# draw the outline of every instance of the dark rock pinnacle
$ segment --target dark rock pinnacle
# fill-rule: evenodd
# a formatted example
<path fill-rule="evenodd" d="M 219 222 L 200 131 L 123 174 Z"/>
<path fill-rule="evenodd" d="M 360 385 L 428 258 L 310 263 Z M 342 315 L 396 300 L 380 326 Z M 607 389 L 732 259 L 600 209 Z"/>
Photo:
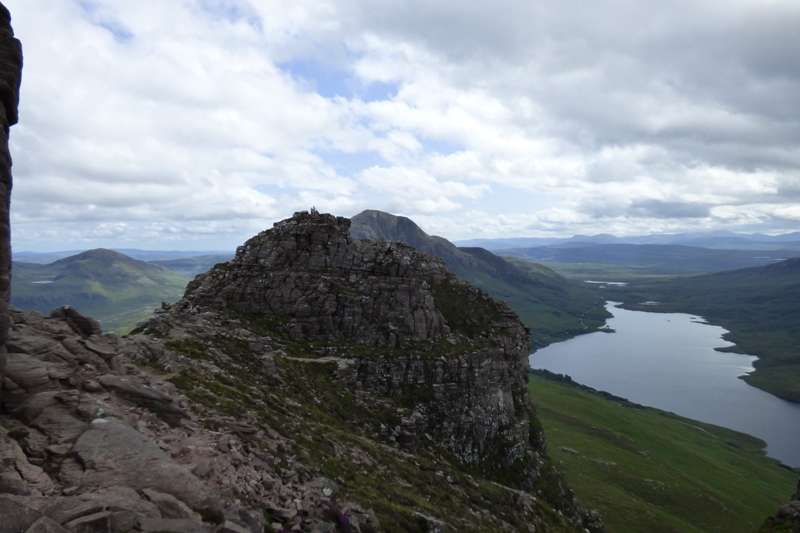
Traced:
<path fill-rule="evenodd" d="M 11 15 L 5 6 L 0 2 L 0 383 L 4 372 L 6 361 L 9 320 L 8 309 L 10 293 L 11 259 L 9 211 L 12 185 L 11 166 L 11 158 L 8 147 L 9 128 L 18 122 L 18 106 L 22 64 L 22 50 L 20 42 L 16 39 L 10 23 Z"/>

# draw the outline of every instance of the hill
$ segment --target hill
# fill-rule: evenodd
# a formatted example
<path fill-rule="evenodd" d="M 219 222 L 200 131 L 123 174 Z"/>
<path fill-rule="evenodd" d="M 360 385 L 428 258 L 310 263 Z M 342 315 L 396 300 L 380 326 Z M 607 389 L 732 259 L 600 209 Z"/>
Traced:
<path fill-rule="evenodd" d="M 497 252 L 503 254 L 535 261 L 565 263 L 585 263 L 619 265 L 634 268 L 644 274 L 684 274 L 728 270 L 767 265 L 773 262 L 797 256 L 799 251 L 785 249 L 765 251 L 712 249 L 693 246 L 666 244 L 590 244 L 579 242 L 529 248 L 516 248 Z"/>
<path fill-rule="evenodd" d="M 0 531 L 51 531 L 127 533 L 263 533 L 269 531 L 395 533 L 432 531 L 598 533 L 605 530 L 597 514 L 585 511 L 548 455 L 545 440 L 526 385 L 530 333 L 510 308 L 456 277 L 439 258 L 397 242 L 355 240 L 349 234 L 349 219 L 304 211 L 253 237 L 237 250 L 236 257 L 193 279 L 180 302 L 163 305 L 147 322 L 124 337 L 101 333 L 97 322 L 69 307 L 56 309 L 49 317 L 13 309 L 0 413 Z M 103 251 L 91 254 L 132 265 Z M 87 274 L 76 259 L 72 270 Z"/>
<path fill-rule="evenodd" d="M 800 402 L 800 257 L 765 266 L 699 275 L 672 277 L 657 279 L 634 279 L 626 286 L 609 286 L 606 290 L 609 299 L 623 301 L 625 308 L 658 312 L 683 312 L 701 315 L 710 322 L 721 326 L 730 331 L 725 338 L 736 344 L 733 350 L 758 356 L 755 372 L 742 378 L 749 383 L 787 400 Z M 658 302 L 657 305 L 643 305 L 643 302 Z"/>
<path fill-rule="evenodd" d="M 12 264 L 12 287 L 11 304 L 21 309 L 49 314 L 53 308 L 69 305 L 83 313 L 96 317 L 105 330 L 128 330 L 152 312 L 163 300 L 174 301 L 181 296 L 190 278 L 161 266 L 133 259 L 116 251 L 104 249 L 95 249 L 62 259 L 46 265 L 18 262 Z"/>
<path fill-rule="evenodd" d="M 530 263 L 512 263 L 482 248 L 459 248 L 443 238 L 429 235 L 408 218 L 374 210 L 367 210 L 353 217 L 350 232 L 356 239 L 380 239 L 403 242 L 415 248 L 440 257 L 457 276 L 472 283 L 493 297 L 507 302 L 532 330 L 534 346 L 539 347 L 593 330 L 603 325 L 606 315 L 601 305 L 599 309 L 595 306 L 597 298 L 589 291 L 546 267 Z"/>
<path fill-rule="evenodd" d="M 567 377 L 545 372 L 545 376 L 531 375 L 530 390 L 546 433 L 551 454 L 563 465 L 568 480 L 582 501 L 600 510 L 608 530 L 617 533 L 671 533 L 752 532 L 791 495 L 797 483 L 797 473 L 764 456 L 764 443 L 753 437 L 724 428 L 691 420 L 653 408 L 643 407 L 576 384 Z"/>
<path fill-rule="evenodd" d="M 218 263 L 227 262 L 233 258 L 233 254 L 202 254 L 204 255 L 191 256 L 172 259 L 152 260 L 148 260 L 149 263 L 167 268 L 172 271 L 180 273 L 189 276 L 193 276 L 205 272 Z"/>

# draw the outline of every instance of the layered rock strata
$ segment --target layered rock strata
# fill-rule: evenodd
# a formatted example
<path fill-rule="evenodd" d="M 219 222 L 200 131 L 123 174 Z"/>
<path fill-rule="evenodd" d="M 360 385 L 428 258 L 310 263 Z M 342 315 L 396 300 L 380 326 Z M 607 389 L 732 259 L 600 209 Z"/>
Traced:
<path fill-rule="evenodd" d="M 289 444 L 280 436 L 211 412 L 204 413 L 207 427 L 192 421 L 199 418 L 190 399 L 180 394 L 165 374 L 152 371 L 153 366 L 186 365 L 186 359 L 164 347 L 166 341 L 141 334 L 126 338 L 100 332 L 95 321 L 72 310 L 57 309 L 48 317 L 11 308 L 8 369 L 3 381 L 4 400 L 0 409 L 0 465 L 0 533 L 83 532 L 124 533 L 162 531 L 181 533 L 262 533 L 272 519 L 276 530 L 296 517 L 310 531 L 332 531 L 336 521 L 323 514 L 338 489 L 334 481 L 311 475 L 301 484 L 296 474 L 302 467 L 276 468 L 280 461 L 271 451 Z M 166 318 L 175 330 L 200 338 L 204 333 L 220 334 L 200 318 L 177 313 L 174 320 Z M 371 518 L 359 510 L 342 506 L 354 524 Z M 305 515 L 285 502 L 304 501 Z"/>
<path fill-rule="evenodd" d="M 2 378 L 6 359 L 6 343 L 8 327 L 8 305 L 10 294 L 11 257 L 9 212 L 12 183 L 11 168 L 11 159 L 8 144 L 10 126 L 16 124 L 18 119 L 18 106 L 22 64 L 22 50 L 20 42 L 15 38 L 11 23 L 11 16 L 5 6 L 0 3 L 0 378 Z"/>
<path fill-rule="evenodd" d="M 531 448 L 530 427 L 531 406 L 527 390 L 527 358 L 530 346 L 529 331 L 505 304 L 493 300 L 457 277 L 438 258 L 397 242 L 354 240 L 349 234 L 350 220 L 326 214 L 302 212 L 251 239 L 238 249 L 234 260 L 197 277 L 187 288 L 186 296 L 194 305 L 281 318 L 284 334 L 294 341 L 325 341 L 325 355 L 337 357 L 339 379 L 351 389 L 381 396 L 398 397 L 414 391 L 409 403 L 422 421 L 419 433 L 428 433 L 466 464 L 479 465 L 491 455 L 497 456 L 502 441 L 502 461 L 507 467 L 525 460 Z M 413 444 L 418 437 L 406 422 L 406 438 Z"/>

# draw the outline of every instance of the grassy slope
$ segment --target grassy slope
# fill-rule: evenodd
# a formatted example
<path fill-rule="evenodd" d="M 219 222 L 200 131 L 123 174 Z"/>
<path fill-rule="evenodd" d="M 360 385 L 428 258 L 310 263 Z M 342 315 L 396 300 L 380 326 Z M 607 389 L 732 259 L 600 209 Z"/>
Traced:
<path fill-rule="evenodd" d="M 551 533 L 576 533 L 579 529 L 569 524 L 547 504 L 564 496 L 539 494 L 529 511 L 519 504 L 519 495 L 496 482 L 503 479 L 494 471 L 485 472 L 464 466 L 427 436 L 422 436 L 416 455 L 405 453 L 391 443 L 391 431 L 401 423 L 401 418 L 426 401 L 425 396 L 411 392 L 390 396 L 374 401 L 345 387 L 337 378 L 337 365 L 333 362 L 314 361 L 313 355 L 323 342 L 285 341 L 272 315 L 238 315 L 240 326 L 273 339 L 276 363 L 282 379 L 266 374 L 261 360 L 254 357 L 249 342 L 226 334 L 168 342 L 166 347 L 193 360 L 196 364 L 188 364 L 170 379 L 182 393 L 207 409 L 198 409 L 198 423 L 216 431 L 220 426 L 220 415 L 242 421 L 268 432 L 277 427 L 285 437 L 275 451 L 281 468 L 297 459 L 313 470 L 296 470 L 303 478 L 321 476 L 335 480 L 340 489 L 338 501 L 354 501 L 375 512 L 386 533 L 423 533 L 429 530 L 414 513 L 435 517 L 447 523 L 446 531 L 484 533 L 530 532 L 529 526 Z M 545 467 L 540 489 L 547 490 L 546 478 L 560 475 Z M 218 371 L 210 372 L 203 362 L 211 362 Z M 387 356 L 378 347 L 371 355 Z M 255 436 L 241 435 L 246 440 Z"/>
<path fill-rule="evenodd" d="M 797 482 L 797 472 L 788 470 L 764 455 L 761 449 L 764 443 L 756 438 L 719 427 L 694 421 L 655 409 L 625 406 L 592 392 L 582 391 L 568 385 L 531 376 L 530 390 L 546 433 L 550 455 L 557 462 L 562 462 L 570 485 L 587 508 L 598 508 L 610 533 L 672 532 L 754 532 L 793 492 Z"/>
<path fill-rule="evenodd" d="M 172 271 L 193 277 L 208 270 L 219 263 L 227 262 L 233 259 L 233 254 L 214 254 L 208 255 L 196 256 L 165 260 L 152 260 L 147 262 L 155 265 L 162 266 Z"/>
<path fill-rule="evenodd" d="M 492 286 L 491 281 L 487 281 L 486 290 L 492 296 L 506 301 L 532 330 L 536 345 L 540 346 L 568 339 L 576 335 L 593 331 L 603 326 L 608 316 L 597 295 L 590 287 L 583 287 L 564 278 L 548 267 L 537 263 L 516 258 L 507 258 L 508 262 L 517 268 L 541 279 L 552 279 L 554 284 L 559 284 L 562 289 L 558 291 L 542 286 L 538 287 L 530 286 L 521 291 L 514 287 Z"/>
<path fill-rule="evenodd" d="M 14 263 L 13 267 L 11 304 L 26 310 L 37 311 L 47 314 L 55 307 L 71 305 L 82 313 L 97 319 L 105 330 L 125 333 L 150 314 L 163 300 L 174 301 L 182 296 L 189 277 L 145 262 L 134 260 L 122 254 L 108 250 L 92 250 L 45 265 Z M 51 283 L 32 283 L 36 281 L 51 281 Z"/>

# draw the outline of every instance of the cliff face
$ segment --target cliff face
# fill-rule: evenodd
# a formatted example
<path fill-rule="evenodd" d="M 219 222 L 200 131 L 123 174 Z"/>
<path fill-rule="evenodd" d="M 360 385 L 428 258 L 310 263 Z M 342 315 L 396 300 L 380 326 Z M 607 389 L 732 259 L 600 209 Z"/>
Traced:
<path fill-rule="evenodd" d="M 125 338 L 102 333 L 97 322 L 68 307 L 56 310 L 49 317 L 13 310 L 0 423 L 0 516 L 14 516 L 9 531 L 33 533 L 52 531 L 259 533 L 265 531 L 434 531 L 602 531 L 599 518 L 583 510 L 550 462 L 526 389 L 527 330 L 509 309 L 455 278 L 439 260 L 398 243 L 352 241 L 347 220 L 328 215 L 301 213 L 248 241 L 232 260 L 195 279 L 181 302 L 163 305 L 145 325 Z"/>
<path fill-rule="evenodd" d="M 0 2 L 0 378 L 2 378 L 6 362 L 6 343 L 9 324 L 8 313 L 8 305 L 10 294 L 11 259 L 9 213 L 11 188 L 12 188 L 11 165 L 11 158 L 8 147 L 9 127 L 17 123 L 17 112 L 22 64 L 22 51 L 20 42 L 15 38 L 10 22 L 11 16 L 7 9 Z"/>
<path fill-rule="evenodd" d="M 353 217 L 350 232 L 354 239 L 399 241 L 440 258 L 460 278 L 474 284 L 492 296 L 508 303 L 518 314 L 521 320 L 531 328 L 534 347 L 539 348 L 551 343 L 591 331 L 602 325 L 605 317 L 602 312 L 595 312 L 589 317 L 586 312 L 596 307 L 596 298 L 582 287 L 542 265 L 519 266 L 482 248 L 460 248 L 441 237 L 429 235 L 410 219 L 375 210 L 367 210 Z"/>
<path fill-rule="evenodd" d="M 353 241 L 348 234 L 350 220 L 329 215 L 298 214 L 251 239 L 239 248 L 233 262 L 212 269 L 189 284 L 186 295 L 200 305 L 229 309 L 245 313 L 282 315 L 290 319 L 286 333 L 295 340 L 322 338 L 329 340 L 350 340 L 369 346 L 400 348 L 415 346 L 430 347 L 447 333 L 442 314 L 434 307 L 430 283 L 439 284 L 448 273 L 442 262 L 421 255 L 410 247 L 393 243 L 365 245 Z M 424 263 L 425 279 L 415 270 Z"/>
<path fill-rule="evenodd" d="M 325 214 L 300 213 L 241 245 L 233 261 L 219 266 L 196 278 L 187 289 L 186 297 L 197 305 L 280 318 L 282 332 L 293 341 L 323 341 L 322 355 L 338 362 L 337 378 L 351 390 L 387 397 L 413 397 L 407 403 L 413 413 L 406 417 L 406 440 L 412 450 L 423 434 L 428 434 L 464 463 L 478 466 L 491 459 L 493 468 L 504 468 L 531 486 L 538 473 L 529 467 L 529 451 L 541 441 L 537 434 L 531 439 L 531 408 L 527 390 L 527 357 L 530 346 L 529 331 L 505 304 L 492 299 L 456 277 L 440 259 L 397 242 L 353 240 L 349 234 L 350 220 Z"/>

